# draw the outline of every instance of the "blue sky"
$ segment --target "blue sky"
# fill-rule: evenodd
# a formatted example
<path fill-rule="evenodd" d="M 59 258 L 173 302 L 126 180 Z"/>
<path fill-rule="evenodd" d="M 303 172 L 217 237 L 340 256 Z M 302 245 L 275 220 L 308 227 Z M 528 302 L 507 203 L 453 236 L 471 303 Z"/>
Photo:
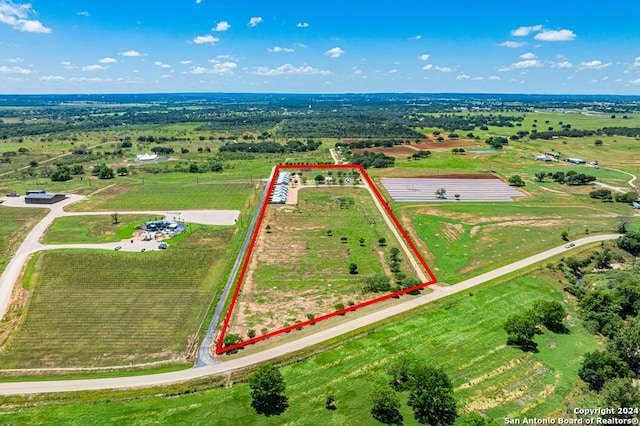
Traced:
<path fill-rule="evenodd" d="M 575 0 L 451 1 L 410 0 L 401 1 L 179 0 L 32 0 L 0 0 L 0 93 L 138 93 L 161 92 L 275 92 L 300 93 L 421 92 L 584 94 L 640 94 L 640 33 L 637 22 L 640 12 L 640 1 L 630 0 L 602 3 Z"/>

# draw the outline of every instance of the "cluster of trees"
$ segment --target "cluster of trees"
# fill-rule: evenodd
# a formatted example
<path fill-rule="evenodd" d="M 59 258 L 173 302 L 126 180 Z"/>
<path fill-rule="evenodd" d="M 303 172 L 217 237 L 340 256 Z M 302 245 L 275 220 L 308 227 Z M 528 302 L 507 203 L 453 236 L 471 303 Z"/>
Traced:
<path fill-rule="evenodd" d="M 289 141 L 285 144 L 281 144 L 274 142 L 249 143 L 245 142 L 231 143 L 226 144 L 219 149 L 220 152 L 237 152 L 260 153 L 276 153 L 280 154 L 284 153 L 313 151 L 317 150 L 322 143 L 309 138 L 305 144 L 297 140 Z"/>
<path fill-rule="evenodd" d="M 411 141 L 407 139 L 363 139 L 361 140 L 354 140 L 347 142 L 337 142 L 335 145 L 336 148 L 343 147 L 350 149 L 365 149 L 375 147 L 393 147 L 393 146 L 406 144 L 407 145 L 411 143 Z"/>
<path fill-rule="evenodd" d="M 524 117 L 520 116 L 507 116 L 490 114 L 486 115 L 465 115 L 443 114 L 441 115 L 415 115 L 411 117 L 418 124 L 424 127 L 434 127 L 443 129 L 447 131 L 452 132 L 456 130 L 471 131 L 477 128 L 484 130 L 488 130 L 488 126 L 501 127 L 514 127 L 514 124 L 523 121 Z"/>
<path fill-rule="evenodd" d="M 636 191 L 632 191 L 625 193 L 617 193 L 614 195 L 610 189 L 602 189 L 594 190 L 589 193 L 590 197 L 595 199 L 599 199 L 605 202 L 610 202 L 614 201 L 624 203 L 630 204 L 638 199 L 638 195 Z"/>
<path fill-rule="evenodd" d="M 529 135 L 529 139 L 533 140 L 538 139 L 550 140 L 555 137 L 582 137 L 591 136 L 595 134 L 595 132 L 591 130 L 585 130 L 573 129 L 569 127 L 564 128 L 561 130 L 551 130 L 539 132 L 534 129 Z"/>
<path fill-rule="evenodd" d="M 139 142 L 144 143 L 158 143 L 180 141 L 188 141 L 188 138 L 182 138 L 174 136 L 167 137 L 165 136 L 143 135 L 135 139 Z M 131 147 L 131 140 L 126 141 Z M 124 144 L 123 142 L 123 147 L 125 147 Z"/>
<path fill-rule="evenodd" d="M 115 177 L 115 173 L 113 169 L 109 168 L 106 164 L 103 163 L 99 164 L 95 164 L 92 170 L 92 175 L 96 176 L 100 179 L 111 179 Z"/>
<path fill-rule="evenodd" d="M 370 394 L 371 402 L 371 414 L 374 419 L 382 423 L 392 425 L 399 425 L 403 424 L 404 419 L 400 411 L 401 404 L 397 392 L 408 392 L 407 404 L 413 412 L 415 419 L 421 424 L 437 426 L 453 425 L 457 417 L 457 405 L 453 395 L 453 386 L 448 376 L 443 370 L 429 366 L 412 358 L 402 357 L 393 363 L 387 373 L 392 377 L 388 385 L 376 385 Z"/>
<path fill-rule="evenodd" d="M 637 128 L 621 127 L 605 127 L 596 131 L 600 134 L 604 134 L 608 136 L 612 136 L 616 135 L 621 136 L 633 137 L 635 138 L 640 137 L 640 128 L 636 127 Z"/>
<path fill-rule="evenodd" d="M 151 151 L 156 154 L 161 155 L 169 155 L 174 153 L 174 149 L 171 147 L 160 146 L 156 146 L 156 147 L 151 148 Z"/>
<path fill-rule="evenodd" d="M 378 274 L 364 279 L 362 288 L 363 292 L 383 292 L 391 290 L 391 283 L 389 277 L 383 274 Z"/>
<path fill-rule="evenodd" d="M 564 183 L 575 186 L 580 185 L 587 185 L 597 180 L 595 176 L 594 176 L 576 172 L 572 170 L 565 172 L 560 171 L 554 172 L 539 172 L 535 173 L 536 180 L 539 182 L 543 182 L 545 178 L 550 178 L 554 181 L 560 183 Z"/>
<path fill-rule="evenodd" d="M 352 163 L 362 165 L 362 167 L 366 169 L 371 167 L 376 168 L 386 168 L 393 167 L 395 163 L 395 158 L 381 153 L 375 153 L 366 151 L 362 154 L 354 154 L 351 160 Z"/>
<path fill-rule="evenodd" d="M 636 401 L 632 406 L 636 406 L 640 400 L 640 391 L 632 386 L 631 379 L 640 375 L 640 291 L 639 266 L 635 264 L 621 270 L 611 270 L 593 284 L 585 284 L 584 280 L 577 280 L 576 276 L 580 276 L 580 270 L 595 260 L 597 268 L 609 262 L 612 256 L 611 251 L 606 247 L 581 261 L 567 259 L 565 274 L 569 279 L 569 283 L 564 289 L 577 297 L 580 315 L 586 328 L 592 332 L 601 334 L 606 340 L 604 349 L 585 354 L 584 358 L 578 373 L 580 378 L 588 384 L 591 389 L 598 392 L 606 406 L 624 406 L 625 402 Z M 635 255 L 640 254 L 640 233 L 630 232 L 617 240 L 618 247 Z"/>
<path fill-rule="evenodd" d="M 521 313 L 512 315 L 504 322 L 503 327 L 507 334 L 507 344 L 518 347 L 524 350 L 531 350 L 536 348 L 537 344 L 533 341 L 533 337 L 541 332 L 541 326 L 545 326 L 548 329 L 555 332 L 560 332 L 564 331 L 563 319 L 567 316 L 567 312 L 561 303 L 556 301 L 551 301 L 539 300 L 534 302 L 532 308 L 528 309 Z"/>
<path fill-rule="evenodd" d="M 485 143 L 489 145 L 494 149 L 502 149 L 504 145 L 506 145 L 509 143 L 507 138 L 499 136 L 493 136 L 488 138 L 485 142 Z"/>
<path fill-rule="evenodd" d="M 430 157 L 432 155 L 431 151 L 427 150 L 418 150 L 420 151 L 414 153 L 409 157 L 415 160 L 426 158 Z"/>

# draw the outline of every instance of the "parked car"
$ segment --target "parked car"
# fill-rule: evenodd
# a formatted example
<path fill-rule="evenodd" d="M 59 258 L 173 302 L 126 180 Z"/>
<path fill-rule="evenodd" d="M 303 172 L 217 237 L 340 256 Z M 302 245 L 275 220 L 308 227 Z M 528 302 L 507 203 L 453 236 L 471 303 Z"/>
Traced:
<path fill-rule="evenodd" d="M 117 246 L 113 249 L 116 251 L 121 250 L 122 248 L 122 246 L 118 245 L 120 246 Z"/>
<path fill-rule="evenodd" d="M 163 242 L 158 245 L 158 249 L 166 249 L 168 248 L 168 244 Z"/>

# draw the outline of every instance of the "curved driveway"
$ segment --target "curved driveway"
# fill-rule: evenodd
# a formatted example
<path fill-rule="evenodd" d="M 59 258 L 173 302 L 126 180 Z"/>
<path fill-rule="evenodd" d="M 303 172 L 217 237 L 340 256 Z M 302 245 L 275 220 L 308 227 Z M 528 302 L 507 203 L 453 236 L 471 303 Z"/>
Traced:
<path fill-rule="evenodd" d="M 470 288 L 569 251 L 565 246 L 560 246 L 496 269 L 448 287 L 439 288 L 431 293 L 414 297 L 408 296 L 406 302 L 360 317 L 336 326 L 282 345 L 243 357 L 225 361 L 215 365 L 166 373 L 132 377 L 73 380 L 6 383 L 0 383 L 0 395 L 27 394 L 106 389 L 116 389 L 153 386 L 182 382 L 202 377 L 225 373 L 263 362 L 306 348 L 387 318 Z M 620 234 L 612 234 L 587 237 L 573 242 L 576 247 L 596 242 L 618 238 Z"/>

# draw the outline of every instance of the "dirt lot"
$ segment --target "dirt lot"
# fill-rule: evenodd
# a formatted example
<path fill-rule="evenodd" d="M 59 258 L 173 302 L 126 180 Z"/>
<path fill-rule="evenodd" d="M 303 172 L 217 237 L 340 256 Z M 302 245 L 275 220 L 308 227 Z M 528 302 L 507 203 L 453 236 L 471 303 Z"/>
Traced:
<path fill-rule="evenodd" d="M 474 146 L 478 144 L 476 141 L 467 139 L 461 139 L 459 140 L 447 140 L 440 142 L 424 142 L 399 145 L 391 147 L 377 147 L 358 149 L 350 149 L 355 154 L 361 154 L 365 151 L 377 153 L 383 153 L 386 155 L 410 155 L 421 150 L 438 151 L 444 151 L 452 149 L 452 148 Z"/>

